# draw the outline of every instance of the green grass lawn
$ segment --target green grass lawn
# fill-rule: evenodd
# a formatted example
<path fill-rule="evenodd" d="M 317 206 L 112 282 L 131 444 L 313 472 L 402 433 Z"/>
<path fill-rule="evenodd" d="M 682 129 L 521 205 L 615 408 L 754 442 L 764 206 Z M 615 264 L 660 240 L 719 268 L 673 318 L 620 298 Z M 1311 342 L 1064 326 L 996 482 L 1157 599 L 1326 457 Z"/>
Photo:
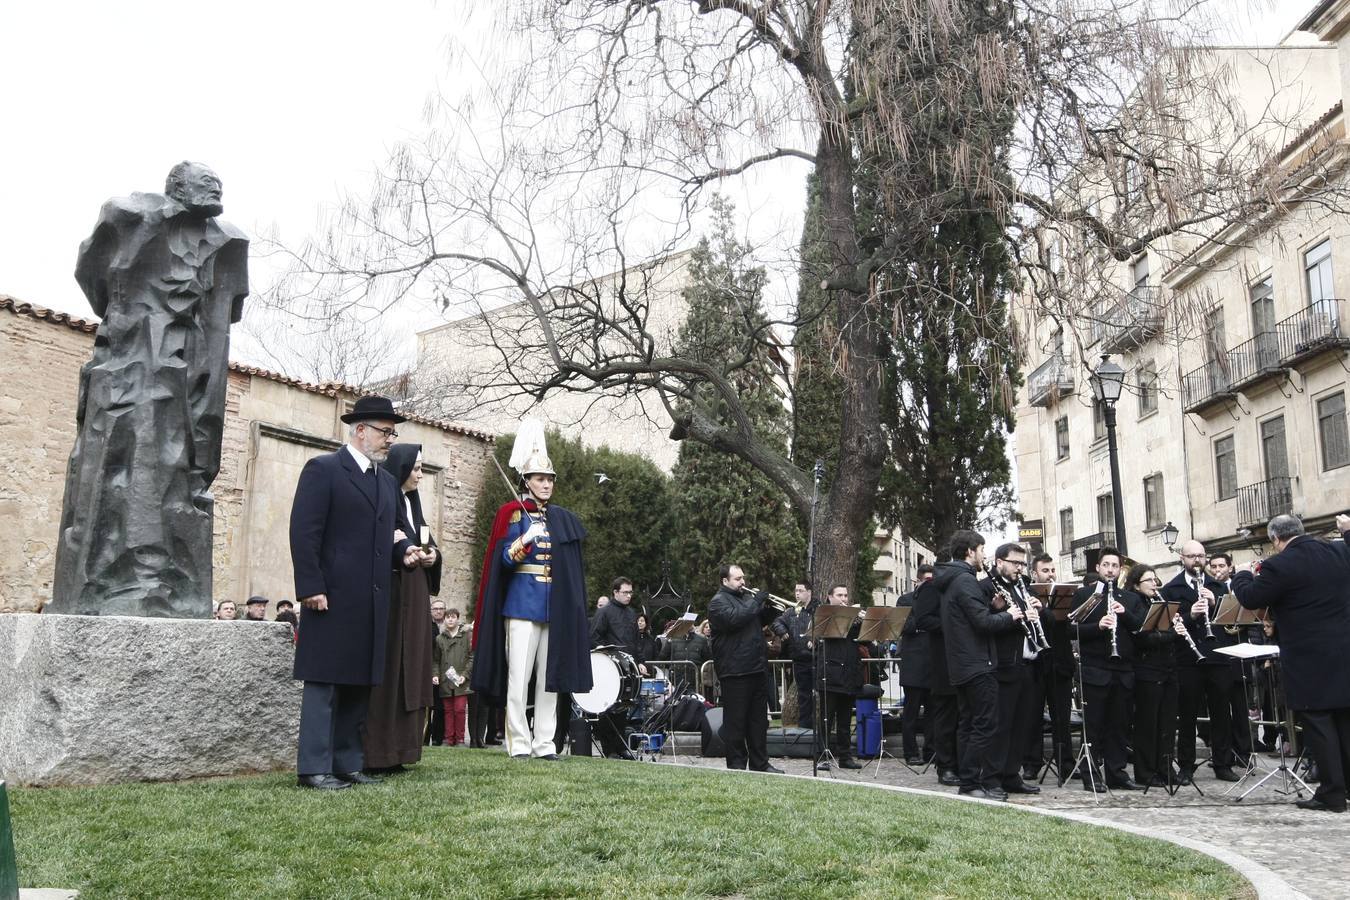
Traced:
<path fill-rule="evenodd" d="M 89 788 L 13 790 L 11 797 L 21 885 L 79 888 L 85 897 L 179 898 L 628 897 L 1085 897 L 1248 897 L 1251 890 L 1237 874 L 1211 859 L 1168 844 L 1016 811 L 800 780 L 581 758 L 555 763 L 509 759 L 497 752 L 435 749 L 417 767 L 382 784 L 332 793 L 300 790 L 287 775 Z"/>

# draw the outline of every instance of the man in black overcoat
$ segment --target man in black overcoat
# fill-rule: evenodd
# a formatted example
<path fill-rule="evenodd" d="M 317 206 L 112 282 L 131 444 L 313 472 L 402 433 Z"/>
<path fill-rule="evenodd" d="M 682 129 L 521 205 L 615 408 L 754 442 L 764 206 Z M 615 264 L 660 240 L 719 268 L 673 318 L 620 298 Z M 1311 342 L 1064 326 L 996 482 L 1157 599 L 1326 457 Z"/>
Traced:
<path fill-rule="evenodd" d="M 932 583 L 942 594 L 940 610 L 950 680 L 957 692 L 960 721 L 958 729 L 960 793 L 984 799 L 1006 800 L 1008 796 L 1002 785 L 1003 752 L 995 744 L 999 718 L 999 690 L 995 673 L 997 656 L 993 636 L 1018 627 L 1024 613 L 1015 605 L 1005 611 L 995 612 L 990 608 L 990 595 L 976 578 L 984 563 L 984 538 L 976 532 L 960 529 L 950 539 L 951 562 L 939 565 Z"/>
<path fill-rule="evenodd" d="M 297 596 L 305 609 L 298 631 L 293 677 L 304 681 L 297 766 L 301 787 L 337 789 L 377 780 L 363 774 L 364 761 L 361 734 L 371 687 L 380 681 L 383 669 L 398 485 L 393 476 L 378 467 L 396 436 L 395 425 L 404 421 L 386 397 L 360 397 L 351 412 L 340 417 L 349 427 L 347 446 L 307 461 L 298 480 L 290 521 L 290 544 Z"/>
<path fill-rule="evenodd" d="M 1346 813 L 1347 807 L 1347 774 L 1350 770 L 1350 625 L 1350 556 L 1345 545 L 1335 545 L 1305 534 L 1301 520 L 1288 514 L 1272 519 L 1266 529 L 1275 554 L 1261 563 L 1258 575 L 1245 564 L 1232 579 L 1233 592 L 1246 609 L 1269 609 L 1275 620 L 1286 698 L 1289 708 L 1297 712 L 1308 751 L 1317 764 L 1322 779 L 1313 797 L 1297 803 L 1305 809 Z M 1343 535 L 1350 530 L 1350 516 L 1339 515 L 1336 522 Z"/>
<path fill-rule="evenodd" d="M 955 786 L 961 784 L 958 769 L 958 700 L 948 669 L 945 638 L 942 628 L 941 609 L 942 595 L 930 577 L 919 584 L 914 592 L 913 611 L 906 624 L 913 622 L 917 633 L 928 638 L 929 694 L 933 761 L 938 773 L 938 780 L 942 785 Z M 940 564 L 950 559 L 945 548 L 937 553 L 935 561 Z"/>
<path fill-rule="evenodd" d="M 898 681 L 904 689 L 904 707 L 902 715 L 902 739 L 904 756 L 907 766 L 921 766 L 934 754 L 934 718 L 930 700 L 932 676 L 929 649 L 929 637 L 919 626 L 914 610 L 917 587 L 932 579 L 934 567 L 924 563 L 918 567 L 918 584 L 915 591 L 899 596 L 897 607 L 911 607 L 911 614 L 905 621 L 900 640 Z M 923 758 L 920 757 L 917 732 L 920 708 L 924 710 L 925 726 Z"/>

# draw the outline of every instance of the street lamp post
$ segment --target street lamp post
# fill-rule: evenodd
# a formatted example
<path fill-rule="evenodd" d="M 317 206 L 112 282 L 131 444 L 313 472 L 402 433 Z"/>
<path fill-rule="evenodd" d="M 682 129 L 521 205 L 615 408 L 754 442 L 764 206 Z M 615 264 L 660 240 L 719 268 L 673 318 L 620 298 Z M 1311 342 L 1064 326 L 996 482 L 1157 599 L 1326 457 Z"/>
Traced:
<path fill-rule="evenodd" d="M 1172 551 L 1175 544 L 1179 537 L 1179 530 L 1169 519 L 1162 531 L 1162 539 L 1169 551 Z"/>
<path fill-rule="evenodd" d="M 1107 434 L 1116 536 L 1116 547 L 1122 555 L 1128 555 L 1124 521 L 1116 430 L 1116 404 L 1122 393 L 1125 370 L 1110 360 L 1108 355 L 1102 354 L 1102 361 L 1095 370 L 1091 379 L 1094 396 L 1102 405 Z"/>

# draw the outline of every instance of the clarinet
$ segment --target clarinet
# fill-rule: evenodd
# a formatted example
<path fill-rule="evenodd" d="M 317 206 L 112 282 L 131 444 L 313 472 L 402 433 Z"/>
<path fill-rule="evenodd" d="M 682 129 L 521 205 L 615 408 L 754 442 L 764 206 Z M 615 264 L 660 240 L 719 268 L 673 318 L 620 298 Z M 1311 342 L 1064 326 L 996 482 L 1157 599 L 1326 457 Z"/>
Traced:
<path fill-rule="evenodd" d="M 1120 655 L 1118 647 L 1118 626 L 1119 622 L 1117 614 L 1113 613 L 1110 606 L 1111 602 L 1110 597 L 1111 593 L 1109 584 L 1104 591 L 1104 596 L 1106 603 L 1106 612 L 1112 614 L 1113 618 L 1112 623 L 1109 629 L 1111 637 L 1111 651 L 1110 656 L 1114 659 L 1119 659 Z"/>
<path fill-rule="evenodd" d="M 1205 635 L 1205 639 L 1213 639 L 1214 635 L 1212 631 L 1211 622 L 1211 618 L 1208 601 L 1206 601 L 1204 613 Z M 1199 590 L 1205 589 L 1202 580 L 1199 589 L 1197 589 L 1197 596 L 1199 600 Z"/>
<path fill-rule="evenodd" d="M 1174 630 L 1180 633 L 1190 648 L 1196 655 L 1197 661 L 1203 661 L 1205 657 L 1202 651 L 1201 652 L 1187 629 L 1180 613 L 1176 613 L 1172 619 Z"/>

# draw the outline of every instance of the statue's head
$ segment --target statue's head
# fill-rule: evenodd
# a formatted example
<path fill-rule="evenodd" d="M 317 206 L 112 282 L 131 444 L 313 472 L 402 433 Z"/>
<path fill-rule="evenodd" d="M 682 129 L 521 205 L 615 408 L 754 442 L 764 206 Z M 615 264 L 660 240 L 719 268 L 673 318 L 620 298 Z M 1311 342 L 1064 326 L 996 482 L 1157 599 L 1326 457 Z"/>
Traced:
<path fill-rule="evenodd" d="M 223 212 L 222 197 L 222 185 L 218 176 L 204 164 L 184 160 L 173 167 L 166 180 L 165 194 L 183 205 L 193 214 L 202 217 L 218 216 Z"/>

